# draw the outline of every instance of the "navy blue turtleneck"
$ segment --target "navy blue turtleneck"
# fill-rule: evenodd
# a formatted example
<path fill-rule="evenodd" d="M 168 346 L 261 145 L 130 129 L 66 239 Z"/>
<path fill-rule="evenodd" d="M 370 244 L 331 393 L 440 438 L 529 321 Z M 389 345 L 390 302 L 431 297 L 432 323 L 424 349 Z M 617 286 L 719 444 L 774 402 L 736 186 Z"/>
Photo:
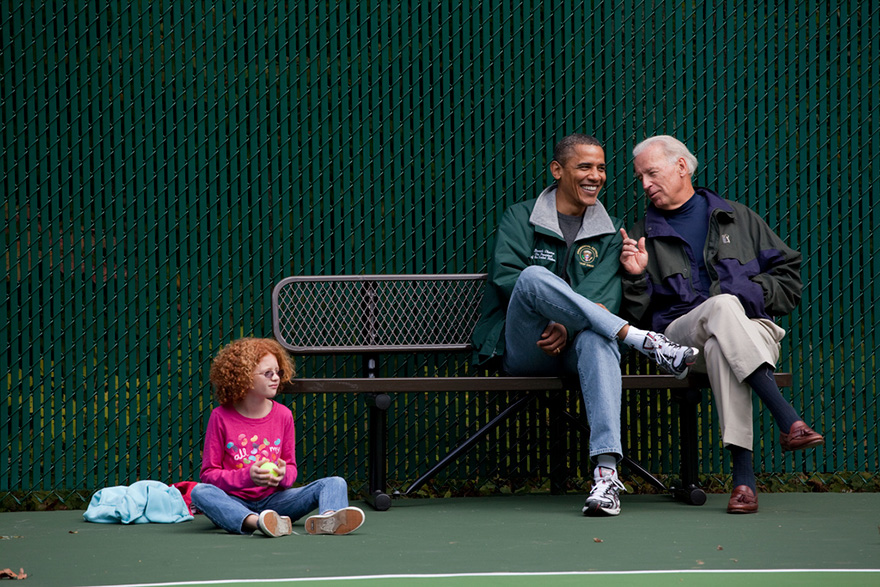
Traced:
<path fill-rule="evenodd" d="M 709 226 L 709 204 L 707 198 L 696 192 L 688 201 L 675 210 L 658 210 L 671 226 L 686 242 L 697 263 L 699 274 L 698 278 L 694 283 L 694 287 L 702 294 L 708 297 L 710 293 L 711 280 L 707 271 L 703 255 Z"/>

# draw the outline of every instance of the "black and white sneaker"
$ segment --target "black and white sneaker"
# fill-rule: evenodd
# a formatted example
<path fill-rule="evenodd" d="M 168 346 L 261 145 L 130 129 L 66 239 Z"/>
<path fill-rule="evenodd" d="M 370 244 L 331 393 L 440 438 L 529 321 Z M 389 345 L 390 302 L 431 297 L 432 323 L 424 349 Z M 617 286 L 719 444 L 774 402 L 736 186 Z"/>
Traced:
<path fill-rule="evenodd" d="M 600 516 L 604 515 L 615 516 L 620 513 L 619 491 L 626 491 L 625 487 L 619 478 L 616 470 L 603 467 L 597 467 L 594 471 L 594 480 L 590 495 L 586 500 L 582 511 L 585 516 Z"/>
<path fill-rule="evenodd" d="M 670 373 L 677 379 L 683 379 L 688 375 L 689 369 L 696 361 L 699 354 L 699 349 L 674 343 L 665 336 L 655 332 L 649 332 L 645 339 L 645 346 L 646 354 L 654 360 L 663 369 Z"/>

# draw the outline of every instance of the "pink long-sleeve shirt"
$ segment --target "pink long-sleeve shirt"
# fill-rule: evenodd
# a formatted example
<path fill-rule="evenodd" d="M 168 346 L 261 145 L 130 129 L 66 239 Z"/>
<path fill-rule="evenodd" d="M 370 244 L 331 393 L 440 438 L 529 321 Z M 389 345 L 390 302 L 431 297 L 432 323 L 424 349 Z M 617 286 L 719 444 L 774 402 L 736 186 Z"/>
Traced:
<path fill-rule="evenodd" d="M 213 409 L 210 415 L 204 443 L 200 481 L 214 485 L 232 495 L 251 501 L 263 499 L 274 492 L 291 487 L 297 478 L 297 470 L 295 458 L 295 430 L 292 412 L 289 408 L 273 401 L 272 409 L 266 417 L 254 419 L 245 417 L 238 413 L 233 406 L 219 406 Z M 286 464 L 286 472 L 278 487 L 256 486 L 251 479 L 249 472 L 251 465 L 263 459 L 274 462 L 281 458 Z"/>

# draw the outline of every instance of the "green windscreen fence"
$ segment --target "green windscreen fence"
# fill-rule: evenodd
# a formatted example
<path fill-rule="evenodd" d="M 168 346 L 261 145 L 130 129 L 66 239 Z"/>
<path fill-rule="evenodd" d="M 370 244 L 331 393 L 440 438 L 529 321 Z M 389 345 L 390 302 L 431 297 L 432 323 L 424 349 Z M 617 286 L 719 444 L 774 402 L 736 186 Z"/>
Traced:
<path fill-rule="evenodd" d="M 823 448 L 793 455 L 780 453 L 773 419 L 756 403 L 756 466 L 767 486 L 857 490 L 877 486 L 880 454 L 877 399 L 880 249 L 876 188 L 880 134 L 880 4 L 869 2 L 699 2 L 625 0 L 602 2 L 323 2 L 3 1 L 0 5 L 0 188 L 2 195 L 0 362 L 0 497 L 9 508 L 34 497 L 79 495 L 144 478 L 168 482 L 198 479 L 202 438 L 213 401 L 207 380 L 210 359 L 223 344 L 244 335 L 272 336 L 270 297 L 274 284 L 288 275 L 483 272 L 496 225 L 505 207 L 534 196 L 552 180 L 547 169 L 553 144 L 568 132 L 592 133 L 605 143 L 609 178 L 601 198 L 611 213 L 633 223 L 645 209 L 632 169 L 631 147 L 650 134 L 676 134 L 701 160 L 694 181 L 757 210 L 803 256 L 804 297 L 798 309 L 779 323 L 787 329 L 780 368 L 794 373 L 791 402 L 827 440 Z M 399 489 L 506 404 L 503 396 L 401 394 L 389 410 L 389 489 Z M 298 455 L 303 481 L 330 474 L 344 475 L 360 490 L 366 478 L 366 408 L 359 397 L 283 396 L 298 418 Z M 436 481 L 453 491 L 492 491 L 501 484 L 541 483 L 547 414 L 538 406 L 480 445 Z M 628 396 L 626 418 L 655 423 L 635 438 L 642 463 L 659 475 L 677 472 L 677 413 L 665 396 Z M 709 397 L 700 405 L 700 466 L 708 481 L 729 478 Z M 383 359 L 384 374 L 445 373 L 461 368 L 462 357 L 417 357 Z M 357 357 L 296 357 L 302 374 L 315 376 L 360 375 Z M 572 459 L 583 464 L 587 438 L 571 438 Z M 579 411 L 577 394 L 565 399 Z"/>

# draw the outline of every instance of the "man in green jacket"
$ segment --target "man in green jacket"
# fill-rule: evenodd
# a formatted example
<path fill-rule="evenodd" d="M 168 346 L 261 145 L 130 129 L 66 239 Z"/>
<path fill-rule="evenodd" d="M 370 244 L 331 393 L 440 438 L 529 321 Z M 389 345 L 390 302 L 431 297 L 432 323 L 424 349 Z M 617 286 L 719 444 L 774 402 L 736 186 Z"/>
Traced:
<path fill-rule="evenodd" d="M 634 328 L 615 314 L 621 302 L 620 263 L 622 221 L 611 218 L 597 198 L 607 178 L 604 151 L 595 137 L 578 134 L 565 137 L 556 145 L 550 170 L 556 182 L 534 199 L 511 206 L 504 214 L 498 229 L 479 321 L 472 337 L 478 363 L 501 356 L 503 370 L 512 375 L 557 375 L 561 372 L 578 373 L 590 428 L 590 455 L 596 463 L 593 487 L 582 511 L 586 515 L 619 515 L 619 490 L 624 489 L 615 469 L 622 458 L 620 431 L 621 381 L 619 341 L 640 350 L 677 377 L 684 378 L 699 351 L 672 343 L 663 335 Z"/>
<path fill-rule="evenodd" d="M 780 441 L 783 451 L 801 450 L 824 443 L 824 438 L 809 427 L 783 397 L 775 382 L 774 371 L 784 330 L 774 323 L 773 317 L 788 314 L 800 301 L 802 285 L 799 272 L 802 255 L 788 247 L 757 214 L 742 204 L 723 199 L 709 189 L 693 187 L 692 178 L 698 161 L 683 143 L 668 135 L 649 138 L 634 147 L 634 168 L 649 202 L 645 217 L 626 233 L 620 260 L 624 270 L 624 308 L 627 315 L 680 342 L 700 348 L 704 359 L 695 367 L 708 373 L 721 427 L 723 444 L 731 451 L 734 489 L 726 509 L 730 513 L 754 513 L 759 509 L 753 465 L 752 390 L 770 410 L 781 430 Z"/>

